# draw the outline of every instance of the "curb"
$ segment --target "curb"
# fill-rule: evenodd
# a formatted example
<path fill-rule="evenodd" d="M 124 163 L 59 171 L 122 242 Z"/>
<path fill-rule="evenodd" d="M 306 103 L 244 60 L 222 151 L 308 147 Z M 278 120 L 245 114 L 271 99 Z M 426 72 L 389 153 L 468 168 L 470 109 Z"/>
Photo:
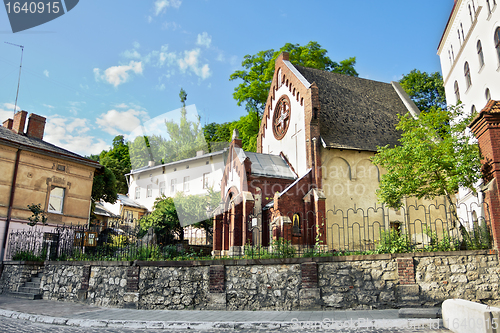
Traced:
<path fill-rule="evenodd" d="M 199 330 L 216 329 L 234 329 L 238 330 L 247 329 L 272 330 L 283 328 L 299 330 L 306 329 L 322 329 L 339 330 L 348 328 L 352 329 L 371 328 L 410 328 L 414 329 L 431 328 L 436 329 L 444 327 L 441 319 L 425 319 L 421 318 L 413 319 L 377 319 L 369 320 L 352 319 L 344 320 L 302 321 L 278 322 L 190 322 L 122 320 L 69 319 L 69 318 L 30 314 L 14 311 L 0 309 L 0 316 L 15 319 L 25 320 L 37 323 L 87 328 L 105 328 L 158 329 L 195 329 Z"/>

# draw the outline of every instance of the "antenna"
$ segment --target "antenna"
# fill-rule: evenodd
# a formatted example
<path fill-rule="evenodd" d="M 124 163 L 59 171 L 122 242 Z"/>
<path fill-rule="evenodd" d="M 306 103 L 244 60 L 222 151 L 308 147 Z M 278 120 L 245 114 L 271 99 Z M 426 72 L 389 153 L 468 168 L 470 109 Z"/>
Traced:
<path fill-rule="evenodd" d="M 19 74 L 17 90 L 16 95 L 14 111 L 14 117 L 16 113 L 19 89 L 20 85 L 21 71 L 22 67 L 22 62 L 23 56 L 24 46 L 11 43 L 7 42 L 4 43 L 8 44 L 22 48 L 21 49 L 21 58 Z"/>

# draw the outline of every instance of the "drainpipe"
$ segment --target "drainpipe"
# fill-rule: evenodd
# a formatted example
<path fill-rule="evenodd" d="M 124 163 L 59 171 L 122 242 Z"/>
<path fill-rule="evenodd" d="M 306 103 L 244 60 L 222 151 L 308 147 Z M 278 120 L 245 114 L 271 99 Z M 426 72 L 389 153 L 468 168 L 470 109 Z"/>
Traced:
<path fill-rule="evenodd" d="M 21 149 L 18 149 L 16 155 L 16 159 L 13 173 L 13 177 L 11 185 L 11 191 L 10 196 L 7 216 L 4 234 L 3 242 L 0 255 L 1 262 L 2 261 L 3 263 L 7 243 L 8 231 L 9 231 L 10 223 L 12 212 L 12 208 L 14 199 L 15 189 L 17 177 L 19 163 L 21 151 Z"/>

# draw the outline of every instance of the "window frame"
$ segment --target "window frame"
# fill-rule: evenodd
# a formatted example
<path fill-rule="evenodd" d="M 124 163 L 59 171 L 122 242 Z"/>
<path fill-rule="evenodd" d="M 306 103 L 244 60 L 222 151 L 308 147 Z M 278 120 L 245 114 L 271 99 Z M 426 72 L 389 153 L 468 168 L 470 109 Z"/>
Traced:
<path fill-rule="evenodd" d="M 478 40 L 477 44 L 476 45 L 477 52 L 479 60 L 479 67 L 481 68 L 483 67 L 485 63 L 484 62 L 484 57 L 481 40 Z"/>
<path fill-rule="evenodd" d="M 494 42 L 495 48 L 497 52 L 497 58 L 500 65 L 500 27 L 497 27 L 494 33 Z"/>
<path fill-rule="evenodd" d="M 153 197 L 152 196 L 152 184 L 151 184 L 147 185 L 146 199 L 147 198 Z"/>
<path fill-rule="evenodd" d="M 166 183 L 167 182 L 163 181 L 159 183 L 159 193 L 160 197 L 161 195 L 165 195 L 166 189 Z"/>
<path fill-rule="evenodd" d="M 173 179 L 171 179 L 170 192 L 171 194 L 175 194 L 177 189 L 177 179 L 175 178 Z"/>
<path fill-rule="evenodd" d="M 460 100 L 460 93 L 459 86 L 457 81 L 455 81 L 454 84 L 454 90 L 455 96 L 457 100 L 457 104 Z"/>
<path fill-rule="evenodd" d="M 63 214 L 64 208 L 64 201 L 66 192 L 66 188 L 59 186 L 51 186 L 50 189 L 47 207 L 47 212 L 59 214 Z M 54 210 L 49 207 L 53 207 L 51 204 L 52 198 L 56 199 L 60 199 L 60 205 L 59 210 L 54 209 Z M 57 189 L 61 189 L 62 191 L 62 196 L 56 195 L 53 191 Z"/>
<path fill-rule="evenodd" d="M 466 61 L 464 65 L 464 73 L 466 84 L 466 90 L 468 90 L 472 84 L 470 71 L 470 67 L 467 61 Z"/>
<path fill-rule="evenodd" d="M 136 199 L 140 199 L 140 188 L 141 187 L 137 186 L 136 185 L 134 198 Z"/>
<path fill-rule="evenodd" d="M 189 186 L 190 176 L 185 176 L 183 179 L 183 192 L 189 192 Z"/>

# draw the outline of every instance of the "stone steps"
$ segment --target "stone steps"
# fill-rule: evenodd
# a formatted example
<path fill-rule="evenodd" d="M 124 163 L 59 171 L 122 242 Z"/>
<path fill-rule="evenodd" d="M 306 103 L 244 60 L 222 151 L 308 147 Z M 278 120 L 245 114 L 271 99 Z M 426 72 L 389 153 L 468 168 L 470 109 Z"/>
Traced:
<path fill-rule="evenodd" d="M 18 288 L 18 291 L 9 292 L 8 295 L 15 298 L 29 299 L 31 300 L 42 299 L 42 293 L 40 287 L 42 277 L 44 273 L 39 273 L 31 277 L 29 281 L 25 282 L 22 286 Z"/>

